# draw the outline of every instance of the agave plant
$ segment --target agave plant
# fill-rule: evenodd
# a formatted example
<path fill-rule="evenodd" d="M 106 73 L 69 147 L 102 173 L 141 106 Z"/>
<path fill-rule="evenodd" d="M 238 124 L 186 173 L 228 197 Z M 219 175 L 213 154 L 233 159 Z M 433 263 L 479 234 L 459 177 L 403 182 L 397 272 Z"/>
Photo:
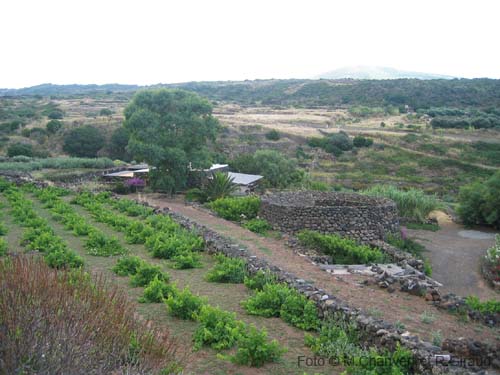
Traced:
<path fill-rule="evenodd" d="M 203 190 L 206 194 L 208 201 L 211 201 L 229 196 L 236 191 L 237 187 L 233 181 L 234 179 L 230 177 L 226 174 L 221 172 L 215 172 L 212 176 L 208 181 Z"/>

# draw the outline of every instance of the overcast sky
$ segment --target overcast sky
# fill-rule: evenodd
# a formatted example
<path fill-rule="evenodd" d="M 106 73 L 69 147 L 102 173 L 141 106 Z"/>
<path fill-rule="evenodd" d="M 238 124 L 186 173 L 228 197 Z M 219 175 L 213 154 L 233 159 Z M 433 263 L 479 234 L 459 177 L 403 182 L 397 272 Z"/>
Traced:
<path fill-rule="evenodd" d="M 237 80 L 263 78 L 309 78 L 329 70 L 350 65 L 372 65 L 393 67 L 399 69 L 467 77 L 485 77 L 500 78 L 500 1 L 492 0 L 449 1 L 441 0 L 354 0 L 344 1 L 212 0 L 155 0 L 63 0 L 2 0 L 0 4 L 0 87 L 7 88 L 25 87 L 43 83 L 119 83 L 142 84 L 167 83 L 202 80 Z"/>

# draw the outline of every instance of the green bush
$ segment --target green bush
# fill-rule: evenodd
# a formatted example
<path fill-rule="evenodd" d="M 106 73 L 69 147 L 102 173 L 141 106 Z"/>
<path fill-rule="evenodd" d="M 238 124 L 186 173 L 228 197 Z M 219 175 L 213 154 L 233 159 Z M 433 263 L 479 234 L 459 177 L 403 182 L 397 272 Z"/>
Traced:
<path fill-rule="evenodd" d="M 131 286 L 136 287 L 146 286 L 147 285 L 156 278 L 162 281 L 167 282 L 169 281 L 170 277 L 169 275 L 161 270 L 160 266 L 151 265 L 146 263 L 142 263 L 136 270 L 136 273 L 131 276 L 130 282 Z"/>
<path fill-rule="evenodd" d="M 400 216 L 418 222 L 425 222 L 428 216 L 431 211 L 443 208 L 442 204 L 435 196 L 427 195 L 422 191 L 417 189 L 410 189 L 406 191 L 400 190 L 396 187 L 389 185 L 376 185 L 371 188 L 362 192 L 364 194 L 372 196 L 383 197 L 393 200 L 396 203 Z"/>
<path fill-rule="evenodd" d="M 355 136 L 353 140 L 353 144 L 354 146 L 359 148 L 362 147 L 371 147 L 369 146 L 373 145 L 373 139 L 371 138 L 367 138 L 363 136 L 357 135 L 359 136 Z"/>
<path fill-rule="evenodd" d="M 482 313 L 486 313 L 491 314 L 500 313 L 500 301 L 494 300 L 489 300 L 481 302 L 478 297 L 474 296 L 468 296 L 466 299 L 466 305 L 472 309 L 478 311 Z"/>
<path fill-rule="evenodd" d="M 140 258 L 136 256 L 125 256 L 127 257 L 122 257 L 118 259 L 115 265 L 113 266 L 112 271 L 116 274 L 120 276 L 125 276 L 136 275 L 137 271 L 145 262 Z"/>
<path fill-rule="evenodd" d="M 7 155 L 10 157 L 21 155 L 30 157 L 33 156 L 33 148 L 31 144 L 25 143 L 14 143 L 9 146 L 7 150 Z"/>
<path fill-rule="evenodd" d="M 125 232 L 125 241 L 130 244 L 144 244 L 148 238 L 154 235 L 154 229 L 148 225 L 140 221 L 135 221 L 126 227 Z"/>
<path fill-rule="evenodd" d="M 226 198 L 218 199 L 208 204 L 208 207 L 214 211 L 220 216 L 225 219 L 235 221 L 240 221 L 244 219 L 250 220 L 257 216 L 260 206 L 260 198 L 255 196 L 247 196 L 249 197 Z"/>
<path fill-rule="evenodd" d="M 195 202 L 204 203 L 208 201 L 208 197 L 206 192 L 199 188 L 193 188 L 188 190 L 187 189 L 185 196 L 185 200 L 189 202 Z"/>
<path fill-rule="evenodd" d="M 5 238 L 0 238 L 0 256 L 5 256 L 8 250 L 8 244 Z"/>
<path fill-rule="evenodd" d="M 255 218 L 248 221 L 243 224 L 244 227 L 249 230 L 255 233 L 261 234 L 265 234 L 267 231 L 272 229 L 271 225 L 265 220 L 263 219 L 259 219 Z"/>
<path fill-rule="evenodd" d="M 84 157 L 96 157 L 97 153 L 105 144 L 105 139 L 98 128 L 88 125 L 76 128 L 69 131 L 64 137 L 63 150 L 71 156 Z"/>
<path fill-rule="evenodd" d="M 164 302 L 167 297 L 171 296 L 175 297 L 177 291 L 176 287 L 168 283 L 164 280 L 162 280 L 156 275 L 152 281 L 144 288 L 143 296 L 139 298 L 139 303 L 157 303 Z"/>
<path fill-rule="evenodd" d="M 346 372 L 355 375 L 365 375 L 369 374 L 384 375 L 402 375 L 413 374 L 414 372 L 412 368 L 414 362 L 413 358 L 413 354 L 410 350 L 402 348 L 400 344 L 398 343 L 395 351 L 391 352 L 387 351 L 380 353 L 374 349 L 365 352 L 357 357 L 353 357 L 353 363 L 348 366 Z"/>
<path fill-rule="evenodd" d="M 207 281 L 213 282 L 228 283 L 243 283 L 246 272 L 246 264 L 244 260 L 236 258 L 227 257 L 221 254 L 216 254 L 215 258 L 217 262 L 213 268 L 207 273 L 206 277 Z"/>
<path fill-rule="evenodd" d="M 414 373 L 412 367 L 414 362 L 412 352 L 406 349 L 401 348 L 399 344 L 393 352 L 385 352 L 379 353 L 375 349 L 365 350 L 360 347 L 360 342 L 356 325 L 343 320 L 334 318 L 323 322 L 318 336 L 306 335 L 305 340 L 306 346 L 310 347 L 313 353 L 322 357 L 335 359 L 340 364 L 346 366 L 346 373 L 361 375 L 408 375 Z"/>
<path fill-rule="evenodd" d="M 280 311 L 280 317 L 286 322 L 294 326 L 304 330 L 318 330 L 320 322 L 318 315 L 317 308 L 313 301 L 308 300 L 308 299 L 294 290 L 285 300 Z"/>
<path fill-rule="evenodd" d="M 194 349 L 199 350 L 203 345 L 207 345 L 216 350 L 228 349 L 232 347 L 244 332 L 245 326 L 243 322 L 236 320 L 236 314 L 219 309 L 219 308 L 208 305 L 203 305 L 200 310 L 196 315 L 196 319 L 200 324 L 194 334 Z"/>
<path fill-rule="evenodd" d="M 234 363 L 241 365 L 256 367 L 260 367 L 266 363 L 270 362 L 274 362 L 280 359 L 283 353 L 285 353 L 286 349 L 280 347 L 279 343 L 275 340 L 268 342 L 267 333 L 264 329 L 260 331 L 252 324 L 244 334 L 240 335 L 237 341 L 237 350 L 235 354 L 228 358 Z"/>
<path fill-rule="evenodd" d="M 248 314 L 269 317 L 279 317 L 280 315 L 281 309 L 287 298 L 292 294 L 292 290 L 284 284 L 266 284 L 261 291 L 257 291 L 255 295 L 242 302 L 242 306 Z"/>
<path fill-rule="evenodd" d="M 196 295 L 193 295 L 187 287 L 181 291 L 169 296 L 165 301 L 167 308 L 169 314 L 178 318 L 186 320 L 195 320 L 202 306 L 207 303 L 206 299 Z"/>
<path fill-rule="evenodd" d="M 337 264 L 351 264 L 360 263 L 364 264 L 373 263 L 380 263 L 386 260 L 386 256 L 381 250 L 365 245 L 360 245 L 354 240 L 334 234 L 327 235 L 312 231 L 304 230 L 298 234 L 298 239 L 302 245 L 318 250 L 325 254 L 332 256 L 333 262 Z"/>
<path fill-rule="evenodd" d="M 178 255 L 201 250 L 203 247 L 203 239 L 195 234 L 182 229 L 178 229 L 171 233 L 159 232 L 150 237 L 146 241 L 146 247 L 151 253 L 153 257 L 166 259 L 170 259 Z"/>
<path fill-rule="evenodd" d="M 345 322 L 344 320 L 332 318 L 322 322 L 319 332 L 317 336 L 306 334 L 305 339 L 306 346 L 310 347 L 312 352 L 316 355 L 327 358 L 335 358 L 341 364 L 345 364 L 347 360 L 362 353 L 362 349 L 360 348 L 357 328 L 355 324 Z"/>
<path fill-rule="evenodd" d="M 201 256 L 197 253 L 191 252 L 186 252 L 174 256 L 171 258 L 172 262 L 172 268 L 177 269 L 181 269 L 202 268 Z"/>
<path fill-rule="evenodd" d="M 496 228 L 500 228 L 500 171 L 498 171 L 484 182 L 475 182 L 461 187 L 458 198 L 459 204 L 457 211 L 464 224 L 469 225 L 483 224 L 490 225 Z"/>
<path fill-rule="evenodd" d="M 251 276 L 245 276 L 244 281 L 244 285 L 248 288 L 254 290 L 262 290 L 266 284 L 277 283 L 277 277 L 267 270 L 265 271 L 260 270 Z"/>
<path fill-rule="evenodd" d="M 49 133 L 54 134 L 61 130 L 63 126 L 63 124 L 61 121 L 57 120 L 50 120 L 46 125 L 46 129 Z"/>
<path fill-rule="evenodd" d="M 266 139 L 273 141 L 278 141 L 281 137 L 280 133 L 277 130 L 273 129 L 265 134 Z"/>
<path fill-rule="evenodd" d="M 44 258 L 49 267 L 61 269 L 59 268 L 80 268 L 84 263 L 82 258 L 73 251 L 69 251 L 64 249 L 56 249 L 58 250 L 51 251 L 46 254 Z"/>
<path fill-rule="evenodd" d="M 96 256 L 102 256 L 106 257 L 110 256 L 127 254 L 128 250 L 122 247 L 117 238 L 113 237 L 108 237 L 103 233 L 99 231 L 94 229 L 89 234 L 88 238 L 85 243 L 85 247 L 88 254 Z"/>
<path fill-rule="evenodd" d="M 0 222 L 0 236 L 3 236 L 7 234 L 8 230 L 8 229 L 4 223 L 2 222 Z"/>

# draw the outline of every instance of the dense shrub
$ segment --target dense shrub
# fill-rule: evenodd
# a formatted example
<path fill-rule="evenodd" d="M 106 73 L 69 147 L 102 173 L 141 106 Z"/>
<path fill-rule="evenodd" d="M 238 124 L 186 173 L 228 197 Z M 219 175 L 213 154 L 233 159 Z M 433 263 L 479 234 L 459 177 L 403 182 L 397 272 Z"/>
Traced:
<path fill-rule="evenodd" d="M 274 141 L 278 141 L 281 137 L 280 133 L 277 130 L 273 129 L 266 133 L 265 136 L 268 140 Z"/>
<path fill-rule="evenodd" d="M 131 275 L 130 284 L 135 287 L 145 286 L 147 285 L 156 278 L 162 281 L 169 282 L 170 276 L 166 273 L 161 270 L 160 266 L 151 265 L 144 262 L 136 269 L 136 273 Z"/>
<path fill-rule="evenodd" d="M 333 262 L 338 264 L 373 263 L 383 262 L 386 258 L 384 254 L 381 250 L 365 245 L 360 245 L 354 240 L 334 234 L 327 235 L 312 231 L 304 230 L 298 234 L 298 238 L 302 245 L 307 246 L 320 251 L 325 254 L 332 256 Z"/>
<path fill-rule="evenodd" d="M 281 358 L 282 354 L 286 352 L 286 349 L 280 347 L 278 342 L 275 339 L 268 343 L 267 332 L 264 330 L 259 331 L 254 325 L 248 327 L 247 331 L 237 339 L 237 350 L 235 354 L 229 358 L 232 362 L 241 365 L 259 367 L 269 362 L 275 362 Z"/>
<path fill-rule="evenodd" d="M 46 129 L 50 134 L 54 134 L 61 130 L 63 126 L 63 124 L 61 121 L 57 120 L 50 120 L 46 125 Z"/>
<path fill-rule="evenodd" d="M 8 250 L 8 244 L 5 238 L 0 238 L 0 257 L 6 255 Z"/>
<path fill-rule="evenodd" d="M 177 291 L 176 287 L 161 279 L 157 276 L 144 288 L 143 296 L 139 298 L 139 303 L 157 303 L 164 302 L 167 297 L 171 296 L 175 297 Z"/>
<path fill-rule="evenodd" d="M 88 253 L 88 254 L 96 256 L 105 256 L 105 257 L 117 255 L 122 255 L 128 253 L 128 250 L 124 248 L 119 242 L 117 238 L 113 237 L 108 237 L 102 232 L 95 229 L 90 232 L 86 241 L 85 242 L 85 247 Z"/>
<path fill-rule="evenodd" d="M 127 199 L 106 199 L 106 201 L 121 212 L 133 217 L 139 217 L 137 216 L 146 217 L 153 213 L 153 209 L 137 203 L 131 200 Z"/>
<path fill-rule="evenodd" d="M 342 364 L 351 358 L 359 355 L 362 351 L 359 345 L 359 339 L 356 325 L 344 321 L 340 319 L 331 318 L 323 321 L 320 328 L 317 337 L 306 333 L 305 340 L 306 346 L 310 347 L 314 354 L 327 358 L 334 358 Z"/>
<path fill-rule="evenodd" d="M 331 319 L 323 323 L 318 336 L 306 335 L 306 345 L 310 347 L 314 354 L 324 357 L 335 359 L 336 362 L 347 367 L 346 373 L 361 375 L 373 374 L 388 375 L 408 375 L 414 373 L 412 367 L 414 362 L 412 352 L 403 348 L 398 344 L 396 348 L 393 352 L 378 352 L 374 349 L 365 350 L 361 348 L 356 326 L 339 319 Z"/>
<path fill-rule="evenodd" d="M 228 220 L 239 221 L 245 219 L 249 220 L 254 218 L 257 216 L 260 206 L 260 198 L 255 196 L 247 196 L 249 197 L 226 198 L 218 199 L 208 204 L 208 207 L 214 211 L 223 218 Z"/>
<path fill-rule="evenodd" d="M 355 136 L 353 140 L 353 144 L 354 146 L 359 148 L 362 147 L 371 147 L 369 146 L 373 145 L 373 139 L 358 135 L 359 136 Z"/>
<path fill-rule="evenodd" d="M 47 117 L 50 119 L 62 119 L 64 116 L 64 112 L 61 110 L 57 108 L 47 113 Z"/>
<path fill-rule="evenodd" d="M 255 233 L 261 234 L 265 234 L 267 231 L 272 229 L 271 225 L 264 219 L 261 219 L 255 218 L 250 220 L 249 220 L 243 224 L 244 227 L 249 230 Z"/>
<path fill-rule="evenodd" d="M 21 155 L 30 157 L 33 156 L 33 148 L 31 144 L 25 143 L 14 143 L 9 146 L 7 150 L 7 155 L 10 157 Z"/>
<path fill-rule="evenodd" d="M 458 198 L 459 204 L 457 211 L 464 224 L 468 225 L 485 224 L 490 225 L 496 228 L 500 228 L 500 171 L 498 171 L 484 182 L 476 182 L 463 186 L 460 190 Z"/>
<path fill-rule="evenodd" d="M 207 193 L 201 189 L 199 188 L 194 188 L 187 190 L 185 194 L 185 200 L 189 202 L 198 202 L 203 203 L 207 202 L 208 198 Z"/>
<path fill-rule="evenodd" d="M 363 194 L 391 199 L 396 203 L 398 210 L 400 216 L 417 222 L 425 222 L 430 212 L 434 210 L 441 209 L 443 206 L 434 195 L 426 195 L 423 191 L 416 189 L 411 189 L 404 191 L 390 185 L 375 185 L 369 189 L 362 191 Z"/>
<path fill-rule="evenodd" d="M 145 262 L 140 258 L 136 256 L 125 256 L 127 257 L 122 257 L 118 259 L 115 265 L 113 266 L 112 271 L 116 274 L 120 276 L 125 276 L 136 275 L 137 271 Z"/>
<path fill-rule="evenodd" d="M 301 182 L 305 174 L 299 169 L 295 160 L 289 158 L 274 150 L 257 150 L 253 156 L 254 170 L 260 175 L 264 176 L 262 183 L 265 186 L 273 188 L 285 188 Z"/>
<path fill-rule="evenodd" d="M 167 308 L 168 313 L 173 316 L 177 317 L 181 319 L 189 320 L 195 320 L 202 306 L 207 303 L 206 299 L 196 295 L 193 295 L 187 287 L 180 291 L 176 292 L 175 295 L 170 295 L 165 301 Z"/>
<path fill-rule="evenodd" d="M 256 294 L 245 301 L 242 304 L 246 312 L 252 315 L 257 315 L 267 317 L 280 317 L 281 308 L 287 298 L 292 294 L 292 290 L 284 284 L 265 284 L 262 290 L 256 292 Z"/>
<path fill-rule="evenodd" d="M 250 289 L 255 290 L 262 290 L 266 284 L 276 283 L 277 279 L 275 275 L 268 270 L 260 270 L 251 276 L 245 276 L 244 281 L 245 286 Z"/>
<path fill-rule="evenodd" d="M 73 129 L 64 136 L 63 150 L 71 156 L 84 157 L 95 157 L 97 153 L 105 144 L 105 139 L 98 129 L 92 126 L 87 125 Z"/>
<path fill-rule="evenodd" d="M 317 308 L 314 302 L 309 300 L 304 296 L 295 291 L 293 291 L 285 300 L 280 311 L 280 317 L 286 322 L 294 326 L 304 330 L 318 330 L 320 322 L 318 316 Z"/>
<path fill-rule="evenodd" d="M 233 347 L 236 342 L 244 332 L 245 326 L 243 322 L 236 320 L 236 314 L 208 305 L 202 305 L 196 316 L 196 320 L 200 323 L 194 334 L 194 349 L 199 350 L 203 345 L 207 345 L 216 350 L 221 350 Z"/>
<path fill-rule="evenodd" d="M 203 247 L 203 239 L 191 232 L 189 232 L 183 229 L 177 229 L 174 233 L 158 232 L 146 240 L 146 248 L 150 251 L 152 256 L 157 258 L 170 259 L 178 255 L 189 253 L 193 251 L 200 251 Z"/>
<path fill-rule="evenodd" d="M 264 176 L 261 184 L 266 187 L 279 188 L 285 188 L 291 185 L 298 184 L 302 181 L 304 175 L 303 171 L 299 169 L 295 160 L 288 158 L 279 152 L 274 150 L 259 150 L 252 154 L 243 154 L 238 156 L 229 162 L 230 167 L 237 172 L 253 174 L 258 174 Z"/>
<path fill-rule="evenodd" d="M 54 374 L 126 374 L 148 375 L 172 372 L 179 364 L 175 344 L 166 331 L 157 330 L 135 318 L 135 307 L 129 302 L 125 293 L 113 288 L 101 278 L 92 279 L 89 275 L 82 272 L 54 272 L 36 258 L 21 255 L 0 261 L 0 315 L 2 319 L 2 329 L 0 329 L 1 371 L 6 374 Z"/>
<path fill-rule="evenodd" d="M 500 301 L 496 300 L 489 300 L 481 302 L 478 297 L 474 296 L 468 296 L 466 299 L 467 306 L 474 310 L 484 313 L 491 314 L 500 313 Z"/>
<path fill-rule="evenodd" d="M 201 261 L 201 257 L 198 253 L 190 252 L 185 252 L 174 256 L 171 258 L 172 264 L 171 263 L 172 268 L 177 269 L 183 269 L 200 268 L 203 266 Z"/>
<path fill-rule="evenodd" d="M 0 236 L 3 236 L 7 234 L 8 230 L 8 229 L 4 223 L 2 222 L 0 222 Z M 2 208 L 1 206 L 0 208 Z"/>
<path fill-rule="evenodd" d="M 243 283 L 246 272 L 246 264 L 244 260 L 236 258 L 227 257 L 221 254 L 216 254 L 215 258 L 217 262 L 213 268 L 206 274 L 206 279 L 211 282 L 230 283 Z"/>
<path fill-rule="evenodd" d="M 337 133 L 330 134 L 321 138 L 312 138 L 308 140 L 309 146 L 314 147 L 318 147 L 323 149 L 327 152 L 332 154 L 336 156 L 340 156 L 344 151 L 350 151 L 353 147 L 353 142 L 350 138 L 347 133 L 341 131 Z"/>
<path fill-rule="evenodd" d="M 125 237 L 125 241 L 130 244 L 144 244 L 148 238 L 154 235 L 154 229 L 148 225 L 139 221 L 135 221 L 126 227 Z"/>
<path fill-rule="evenodd" d="M 298 292 L 284 284 L 269 283 L 265 284 L 261 287 L 255 283 L 249 283 L 251 287 L 256 287 L 257 293 L 242 303 L 243 307 L 249 314 L 270 317 L 280 317 L 286 322 L 292 325 L 305 330 L 318 330 L 320 321 L 319 321 L 317 309 L 314 303 Z M 265 279 L 265 274 L 260 276 L 260 280 Z"/>
<path fill-rule="evenodd" d="M 113 113 L 113 111 L 108 108 L 103 108 L 99 111 L 99 115 L 102 116 L 111 116 Z"/>

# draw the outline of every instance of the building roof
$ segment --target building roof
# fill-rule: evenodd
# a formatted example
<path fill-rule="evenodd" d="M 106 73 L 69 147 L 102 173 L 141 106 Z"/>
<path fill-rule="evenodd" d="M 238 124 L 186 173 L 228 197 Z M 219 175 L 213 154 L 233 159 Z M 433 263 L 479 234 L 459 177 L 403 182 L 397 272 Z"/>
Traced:
<path fill-rule="evenodd" d="M 228 164 L 212 164 L 212 165 L 209 169 L 205 169 L 205 171 L 211 171 L 224 168 L 228 167 Z"/>
<path fill-rule="evenodd" d="M 134 177 L 134 171 L 125 170 L 123 171 L 115 172 L 106 174 L 103 176 L 108 177 L 121 177 L 126 178 L 130 177 L 130 178 Z"/>
<path fill-rule="evenodd" d="M 259 175 L 244 174 L 242 173 L 228 172 L 228 176 L 233 179 L 233 183 L 239 185 L 249 185 L 263 178 L 263 176 Z"/>
<path fill-rule="evenodd" d="M 149 165 L 145 163 L 140 163 L 142 164 L 128 165 L 127 168 L 129 170 L 137 170 L 148 169 L 149 167 Z"/>

